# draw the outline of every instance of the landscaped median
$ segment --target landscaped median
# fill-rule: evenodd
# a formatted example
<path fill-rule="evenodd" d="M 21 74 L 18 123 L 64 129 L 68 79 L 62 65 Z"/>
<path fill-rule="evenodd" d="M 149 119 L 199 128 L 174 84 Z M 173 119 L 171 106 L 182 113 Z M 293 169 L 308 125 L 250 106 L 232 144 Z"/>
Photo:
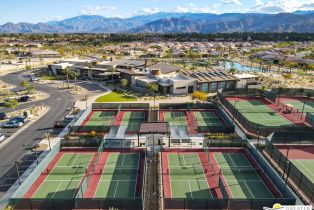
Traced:
<path fill-rule="evenodd" d="M 136 101 L 137 99 L 136 97 L 127 95 L 122 92 L 112 91 L 111 93 L 101 96 L 96 99 L 96 102 L 121 102 L 132 101 Z"/>

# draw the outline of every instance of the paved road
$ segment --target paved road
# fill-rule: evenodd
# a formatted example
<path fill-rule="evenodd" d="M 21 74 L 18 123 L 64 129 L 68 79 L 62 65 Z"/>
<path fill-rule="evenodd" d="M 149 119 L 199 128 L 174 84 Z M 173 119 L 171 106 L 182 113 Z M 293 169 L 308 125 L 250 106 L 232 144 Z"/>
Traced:
<path fill-rule="evenodd" d="M 11 167 L 15 162 L 21 159 L 30 152 L 23 148 L 23 144 L 34 144 L 41 140 L 45 135 L 46 131 L 52 128 L 54 124 L 57 120 L 61 120 L 67 114 L 66 109 L 67 106 L 72 106 L 75 100 L 73 96 L 68 93 L 49 86 L 48 85 L 44 85 L 37 83 L 33 83 L 36 89 L 49 94 L 48 98 L 40 101 L 26 104 L 22 106 L 29 106 L 39 104 L 43 104 L 49 107 L 49 111 L 42 117 L 35 122 L 13 139 L 1 148 L 0 149 L 0 166 L 6 166 L 4 167 L 0 167 L 0 176 L 1 178 Z M 13 73 L 0 77 L 0 79 L 4 82 L 19 86 L 21 81 L 25 80 L 22 74 Z"/>

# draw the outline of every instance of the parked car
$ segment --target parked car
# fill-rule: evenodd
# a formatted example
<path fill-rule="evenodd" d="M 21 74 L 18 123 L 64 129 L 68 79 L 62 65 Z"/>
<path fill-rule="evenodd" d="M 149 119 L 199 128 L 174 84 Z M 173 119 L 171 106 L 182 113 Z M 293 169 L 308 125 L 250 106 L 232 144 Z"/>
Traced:
<path fill-rule="evenodd" d="M 5 113 L 1 112 L 0 113 L 0 120 L 4 120 L 9 118 L 8 117 Z"/>
<path fill-rule="evenodd" d="M 3 128 L 18 128 L 24 125 L 23 124 L 22 122 L 14 121 L 8 121 L 4 123 L 0 126 Z"/>
<path fill-rule="evenodd" d="M 0 142 L 4 141 L 5 137 L 6 136 L 2 133 L 0 133 Z"/>
<path fill-rule="evenodd" d="M 18 101 L 21 102 L 26 102 L 30 100 L 30 97 L 28 96 L 23 96 L 19 98 Z"/>
<path fill-rule="evenodd" d="M 39 81 L 39 78 L 34 76 L 31 76 L 30 79 L 31 82 Z"/>
<path fill-rule="evenodd" d="M 10 118 L 10 120 L 8 121 L 13 121 L 22 122 L 23 124 L 27 122 L 28 121 L 28 117 L 22 116 L 24 117 L 20 117 L 19 116 L 15 117 Z"/>

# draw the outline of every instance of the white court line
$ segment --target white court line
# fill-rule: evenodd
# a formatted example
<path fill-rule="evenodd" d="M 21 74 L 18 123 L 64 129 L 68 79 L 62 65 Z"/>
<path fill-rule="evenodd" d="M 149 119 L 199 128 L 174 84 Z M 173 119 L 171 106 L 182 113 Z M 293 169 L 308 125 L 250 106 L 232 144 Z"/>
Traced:
<path fill-rule="evenodd" d="M 121 166 L 125 165 L 124 164 L 125 158 L 125 153 L 123 153 L 123 157 Z"/>
<path fill-rule="evenodd" d="M 223 174 L 221 173 L 219 173 L 219 177 L 222 181 L 224 178 L 225 183 L 224 181 L 223 184 L 224 187 L 227 192 L 228 191 L 229 191 L 230 195 L 231 193 L 231 198 L 235 197 L 234 196 L 231 190 L 229 187 L 229 185 Z M 214 157 L 214 161 L 215 161 L 220 171 L 221 172 L 219 163 L 216 159 L 215 154 L 212 156 Z M 225 188 L 229 188 L 230 189 L 228 190 Z M 227 184 L 227 186 L 224 186 L 225 184 Z M 216 174 L 215 171 L 214 173 Z M 222 152 L 221 154 L 223 154 Z M 228 196 L 228 193 L 227 194 Z"/>
<path fill-rule="evenodd" d="M 193 198 L 193 195 L 190 183 L 190 181 L 188 181 L 189 191 L 190 189 L 191 198 Z"/>
<path fill-rule="evenodd" d="M 48 176 L 47 174 L 45 178 L 43 181 L 38 187 L 34 194 L 33 193 L 32 198 L 34 197 L 42 186 L 42 184 L 46 181 L 50 181 L 46 178 L 48 178 L 50 174 L 48 172 Z M 63 157 L 64 156 L 64 152 L 57 162 L 52 170 L 55 168 Z M 47 168 L 48 167 L 44 168 L 47 169 Z"/>
<path fill-rule="evenodd" d="M 208 182 L 207 178 L 204 172 L 203 171 L 203 175 L 207 184 L 208 189 L 212 198 L 213 198 L 213 196 L 210 190 L 211 189 Z M 200 164 L 204 171 L 204 168 L 200 159 L 199 155 L 197 155 L 198 159 Z"/>
<path fill-rule="evenodd" d="M 101 181 L 103 176 L 103 172 L 105 169 L 108 161 L 111 154 L 109 154 L 104 165 L 102 173 L 100 179 L 98 183 L 95 191 L 93 195 L 93 198 L 95 198 L 95 196 L 98 190 L 99 184 L 100 186 L 100 181 Z"/>
<path fill-rule="evenodd" d="M 246 187 L 254 200 L 255 197 L 253 193 L 252 193 L 249 187 L 245 181 L 243 182 Z"/>
<path fill-rule="evenodd" d="M 61 181 L 56 190 L 51 198 L 53 198 L 58 191 L 63 182 L 64 181 Z"/>
<path fill-rule="evenodd" d="M 79 157 L 79 154 L 75 153 L 76 156 L 73 162 L 72 161 L 72 165 L 76 165 L 74 163 L 76 162 L 78 157 Z"/>
<path fill-rule="evenodd" d="M 256 170 L 255 174 L 256 173 L 258 177 L 260 182 L 263 183 L 264 186 L 270 194 L 272 196 L 274 196 L 272 192 L 271 192 L 269 188 L 260 176 L 260 172 L 259 174 Z M 243 153 L 241 153 L 244 158 L 249 164 L 252 168 L 256 169 L 249 160 Z M 266 174 L 266 178 L 271 179 L 267 176 Z M 259 166 L 257 162 L 257 164 L 260 169 L 260 164 Z M 280 190 L 279 192 L 281 193 Z"/>
<path fill-rule="evenodd" d="M 171 180 L 171 169 L 170 171 L 169 168 L 170 167 L 169 160 L 169 154 L 167 154 L 167 155 L 168 169 L 166 170 L 169 170 L 169 180 L 170 184 L 169 182 L 170 188 L 170 196 L 172 199 L 172 193 Z"/>
<path fill-rule="evenodd" d="M 117 183 L 116 186 L 114 193 L 114 198 L 116 198 L 116 194 L 119 182 L 115 182 Z"/>
<path fill-rule="evenodd" d="M 240 167 L 238 166 L 237 166 L 231 157 L 229 153 L 226 153 L 230 160 L 231 160 L 233 167 Z"/>
<path fill-rule="evenodd" d="M 140 165 L 140 154 L 136 155 L 138 156 L 137 163 L 138 161 L 137 165 L 138 165 L 136 177 L 136 180 L 134 192 L 134 199 L 136 196 L 137 183 L 138 177 L 138 173 L 139 175 L 138 171 L 140 167 L 139 163 Z"/>
<path fill-rule="evenodd" d="M 184 165 L 186 165 L 186 163 L 185 159 L 184 154 L 181 154 L 183 158 Z M 180 154 L 180 153 L 179 152 L 179 154 Z"/>

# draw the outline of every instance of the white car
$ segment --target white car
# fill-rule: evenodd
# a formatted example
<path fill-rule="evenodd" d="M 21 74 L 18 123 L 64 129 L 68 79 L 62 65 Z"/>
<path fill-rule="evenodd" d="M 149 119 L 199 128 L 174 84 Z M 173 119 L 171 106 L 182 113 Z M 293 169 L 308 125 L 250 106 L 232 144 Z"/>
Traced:
<path fill-rule="evenodd" d="M 22 122 L 14 121 L 9 121 L 4 123 L 3 123 L 1 127 L 4 128 L 18 128 L 24 125 L 23 124 Z"/>
<path fill-rule="evenodd" d="M 5 137 L 6 136 L 2 133 L 0 133 L 0 142 L 4 141 Z"/>

